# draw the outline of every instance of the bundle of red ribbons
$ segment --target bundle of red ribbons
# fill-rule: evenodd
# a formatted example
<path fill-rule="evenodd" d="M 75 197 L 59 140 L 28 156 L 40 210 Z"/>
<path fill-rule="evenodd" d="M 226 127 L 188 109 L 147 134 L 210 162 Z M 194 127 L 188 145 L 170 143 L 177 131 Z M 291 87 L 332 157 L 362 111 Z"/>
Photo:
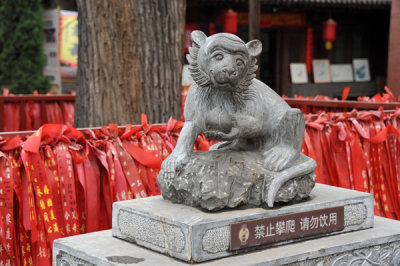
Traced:
<path fill-rule="evenodd" d="M 95 130 L 80 131 L 72 127 L 61 125 L 45 124 L 34 134 L 23 141 L 17 136 L 11 139 L 0 139 L 0 234 L 1 238 L 0 251 L 0 265 L 51 265 L 52 242 L 57 238 L 111 228 L 111 214 L 112 202 L 161 194 L 156 178 L 162 162 L 174 148 L 183 123 L 171 119 L 167 125 L 152 125 L 147 123 L 145 115 L 140 126 L 127 125 L 123 129 L 114 124 Z M 211 143 L 201 134 L 195 145 L 195 149 L 208 150 Z"/>
<path fill-rule="evenodd" d="M 333 104 L 340 99 L 327 96 L 322 95 L 310 96 L 303 96 L 295 94 L 292 99 L 299 99 L 321 101 L 330 101 L 333 106 L 327 106 L 321 107 L 323 106 L 315 107 L 317 106 L 297 105 L 292 107 L 298 108 L 305 114 L 312 113 L 316 114 L 324 111 L 327 112 L 342 112 L 347 111 L 347 108 L 339 107 Z M 398 100 L 386 85 L 383 90 L 386 91 L 382 94 L 378 93 L 371 97 L 367 96 L 361 96 L 357 97 L 357 102 L 381 103 L 395 103 L 400 102 L 400 94 Z M 345 87 L 342 92 L 341 101 L 347 100 L 347 99 L 351 90 L 351 87 Z M 285 99 L 291 99 L 285 95 L 281 96 Z"/>
<path fill-rule="evenodd" d="M 36 130 L 40 128 L 40 126 L 46 123 L 55 124 L 62 124 L 72 126 L 74 121 L 74 115 L 75 105 L 74 101 L 52 100 L 35 100 L 33 99 L 26 101 L 26 96 L 33 96 L 31 95 L 16 95 L 9 93 L 9 89 L 3 88 L 3 96 L 15 96 L 21 99 L 17 100 L 7 101 L 7 97 L 4 98 L 1 105 L 0 114 L 3 118 L 3 128 L 0 128 L 0 131 L 8 132 L 26 130 Z M 49 96 L 54 96 L 54 94 L 49 93 L 45 95 L 40 95 L 44 97 Z M 40 96 L 36 90 L 33 95 Z"/>
<path fill-rule="evenodd" d="M 400 138 L 400 108 L 393 112 L 373 111 L 355 111 L 348 113 L 322 113 L 318 115 L 306 115 L 306 130 L 302 150 L 307 155 L 315 159 L 317 163 L 316 173 L 317 177 L 317 182 L 370 193 L 374 194 L 375 206 L 375 215 L 383 216 L 394 219 L 400 219 Z"/>
<path fill-rule="evenodd" d="M 156 179 L 161 163 L 174 148 L 183 124 L 172 119 L 165 125 L 152 125 L 147 123 L 146 116 L 142 116 L 142 125 L 119 128 L 114 124 L 99 129 L 81 131 L 65 125 L 45 125 L 24 141 L 18 136 L 11 139 L 0 139 L 0 237 L 0 265 L 50 265 L 52 241 L 57 238 L 111 228 L 111 206 L 114 201 L 137 198 L 160 194 Z M 302 151 L 316 160 L 318 165 L 316 170 L 318 182 L 366 192 L 373 193 L 375 198 L 375 214 L 391 218 L 400 219 L 400 141 L 400 109 L 393 112 L 373 111 L 366 111 L 346 113 L 322 113 L 318 115 L 306 115 L 306 129 Z M 201 134 L 195 145 L 195 149 L 207 151 L 212 143 Z"/>
<path fill-rule="evenodd" d="M 59 102 L 55 101 L 49 102 L 42 106 L 39 102 L 29 101 L 21 109 L 20 105 L 23 103 L 4 103 L 4 109 L 0 111 L 3 112 L 4 122 L 4 127 L 1 131 L 7 132 L 25 130 L 37 130 L 43 123 L 43 121 L 54 124 L 63 124 L 71 126 L 73 125 L 74 117 L 74 102 Z M 21 112 L 24 112 L 24 119 L 23 121 Z M 41 107 L 45 109 L 45 111 L 41 113 Z M 45 117 L 41 116 L 45 113 Z"/>

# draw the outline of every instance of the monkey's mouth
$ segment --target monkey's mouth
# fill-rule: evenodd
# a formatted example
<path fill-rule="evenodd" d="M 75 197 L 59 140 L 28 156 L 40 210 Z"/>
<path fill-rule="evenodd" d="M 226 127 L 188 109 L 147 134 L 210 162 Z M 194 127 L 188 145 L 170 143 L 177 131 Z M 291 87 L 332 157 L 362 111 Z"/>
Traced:
<path fill-rule="evenodd" d="M 229 76 L 228 74 L 221 72 L 219 72 L 214 75 L 211 72 L 211 75 L 210 75 L 214 84 L 215 85 L 219 88 L 224 89 L 231 89 L 236 87 L 238 83 L 239 79 L 239 76 L 237 75 L 233 75 Z"/>

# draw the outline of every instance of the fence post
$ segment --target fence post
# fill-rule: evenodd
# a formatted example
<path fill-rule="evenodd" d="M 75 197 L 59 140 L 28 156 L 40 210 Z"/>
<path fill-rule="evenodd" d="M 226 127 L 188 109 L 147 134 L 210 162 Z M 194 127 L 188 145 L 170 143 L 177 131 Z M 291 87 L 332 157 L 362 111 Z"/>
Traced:
<path fill-rule="evenodd" d="M 47 119 L 46 110 L 46 102 L 45 100 L 41 100 L 40 103 L 40 109 L 41 123 L 42 125 L 48 123 Z"/>
<path fill-rule="evenodd" d="M 4 112 L 5 114 L 4 105 L 4 101 L 3 97 L 0 96 L 0 113 L 1 111 L 0 118 L 0 131 L 3 132 L 4 130 Z"/>
<path fill-rule="evenodd" d="M 16 101 L 15 103 L 19 105 L 20 116 L 19 127 L 18 131 L 22 131 L 27 130 L 27 119 L 25 111 L 25 107 L 27 102 L 26 100 L 22 100 L 19 102 Z"/>

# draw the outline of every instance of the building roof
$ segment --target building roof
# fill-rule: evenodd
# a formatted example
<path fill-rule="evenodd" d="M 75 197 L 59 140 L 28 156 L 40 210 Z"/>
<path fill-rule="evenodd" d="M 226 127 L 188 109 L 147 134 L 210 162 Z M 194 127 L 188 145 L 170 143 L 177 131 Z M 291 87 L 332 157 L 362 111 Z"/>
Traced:
<path fill-rule="evenodd" d="M 349 7 L 356 7 L 361 8 L 368 7 L 366 8 L 390 7 L 392 0 L 260 0 L 261 5 L 270 6 L 277 6 L 310 7 L 340 7 L 344 8 Z M 247 5 L 249 0 L 188 0 L 188 2 L 195 3 L 200 5 L 215 6 L 223 6 L 227 4 Z"/>
<path fill-rule="evenodd" d="M 390 5 L 392 0 L 261 0 L 262 5 L 263 4 L 303 4 L 330 5 L 348 5 L 352 6 L 357 5 L 368 5 L 366 6 L 375 5 Z"/>

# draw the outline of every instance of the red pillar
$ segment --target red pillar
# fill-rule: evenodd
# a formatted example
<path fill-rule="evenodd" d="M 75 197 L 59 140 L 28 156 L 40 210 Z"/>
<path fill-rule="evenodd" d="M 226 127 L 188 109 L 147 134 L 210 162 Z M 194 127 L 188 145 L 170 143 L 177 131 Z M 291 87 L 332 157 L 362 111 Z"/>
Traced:
<path fill-rule="evenodd" d="M 400 94 L 400 0 L 392 0 L 391 9 L 391 15 L 390 30 L 389 43 L 388 66 L 387 83 L 390 90 L 398 97 Z"/>
<path fill-rule="evenodd" d="M 260 0 L 249 0 L 249 41 L 257 39 L 258 41 L 260 38 L 260 12 L 261 14 Z M 260 77 L 260 56 L 257 57 L 258 67 L 256 72 L 256 76 L 258 80 Z"/>

